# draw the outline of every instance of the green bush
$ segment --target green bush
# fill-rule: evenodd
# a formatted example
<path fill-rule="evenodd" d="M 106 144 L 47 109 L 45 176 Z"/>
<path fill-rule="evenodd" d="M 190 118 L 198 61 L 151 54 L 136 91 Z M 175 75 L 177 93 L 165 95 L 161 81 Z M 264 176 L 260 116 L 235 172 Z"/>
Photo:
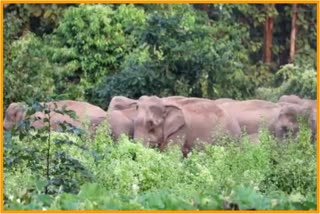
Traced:
<path fill-rule="evenodd" d="M 42 100 L 47 97 L 54 97 L 55 86 L 53 77 L 56 70 L 54 66 L 49 61 L 42 40 L 31 33 L 30 33 L 22 38 L 13 42 L 9 51 L 6 55 L 4 66 L 4 106 L 7 107 L 10 103 L 15 102 L 26 101 L 31 98 L 38 100 Z"/>
<path fill-rule="evenodd" d="M 277 71 L 274 77 L 274 83 L 275 87 L 258 88 L 256 91 L 256 97 L 262 99 L 270 100 L 273 101 L 277 101 L 282 95 L 286 95 L 295 94 L 303 98 L 316 99 L 316 93 L 317 85 L 316 87 L 317 74 L 315 68 L 305 67 L 300 67 L 296 65 L 291 64 L 287 64 Z"/>
<path fill-rule="evenodd" d="M 94 100 L 92 88 L 103 80 L 105 76 L 117 73 L 122 62 L 125 56 L 136 46 L 136 42 L 134 38 L 136 29 L 144 25 L 145 18 L 144 11 L 136 8 L 132 5 L 123 5 L 114 10 L 111 6 L 97 4 L 99 5 L 81 5 L 78 7 L 71 7 L 66 10 L 59 26 L 49 38 L 50 42 L 50 60 L 59 67 L 59 75 L 56 76 L 57 86 L 57 93 L 69 98 L 76 99 L 81 99 Z"/>
<path fill-rule="evenodd" d="M 11 5 L 6 7 L 4 25 L 5 47 L 5 82 L 5 108 L 9 103 L 34 98 L 39 100 L 46 98 L 84 100 L 106 108 L 111 98 L 117 94 L 135 98 L 145 95 L 154 94 L 161 96 L 178 95 L 214 98 L 225 97 L 240 99 L 246 99 L 254 97 L 275 100 L 284 93 L 293 93 L 306 97 L 315 98 L 316 91 L 315 64 L 315 27 L 310 27 L 315 20 L 315 8 L 311 5 L 299 5 L 299 19 L 297 23 L 299 29 L 296 42 L 297 50 L 294 65 L 284 65 L 276 74 L 272 73 L 286 62 L 289 42 L 288 33 L 278 27 L 289 21 L 288 15 L 292 8 L 287 5 L 278 5 L 270 10 L 266 10 L 265 5 L 226 5 L 216 4 L 208 5 L 208 11 L 195 9 L 199 7 L 189 4 L 139 5 L 125 4 L 119 5 L 91 4 L 81 5 Z M 270 64 L 266 64 L 261 61 L 263 57 L 263 27 L 266 15 L 275 16 L 275 35 L 272 49 L 274 61 Z M 21 94 L 20 89 L 26 92 Z"/>
<path fill-rule="evenodd" d="M 203 13 L 195 11 L 190 5 L 168 5 L 166 10 L 158 10 L 147 14 L 145 25 L 139 29 L 137 39 L 139 46 L 126 56 L 120 67 L 122 72 L 107 77 L 96 90 L 99 105 L 105 105 L 104 102 L 110 101 L 111 97 L 115 95 L 125 95 L 132 98 L 136 98 L 146 94 L 155 94 L 163 96 L 174 95 L 179 95 L 218 98 L 219 97 L 244 98 L 253 93 L 256 80 L 249 79 L 249 72 L 245 72 L 248 59 L 248 53 L 246 52 L 238 35 L 244 32 L 237 31 L 232 27 L 228 28 L 220 23 L 211 26 L 206 24 L 210 21 Z"/>
<path fill-rule="evenodd" d="M 156 95 L 160 96 L 179 95 L 214 98 L 223 97 L 246 99 L 253 97 L 275 101 L 283 94 L 296 94 L 302 97 L 316 99 L 315 48 L 315 16 L 316 8 L 311 5 L 299 5 L 296 63 L 282 66 L 275 74 L 270 72 L 286 62 L 288 49 L 288 33 L 279 28 L 284 23 L 290 23 L 291 6 L 278 4 L 269 12 L 264 5 L 209 5 L 208 13 L 185 4 L 163 5 L 127 5 L 83 4 L 78 6 L 66 5 L 66 9 L 54 6 L 8 6 L 5 16 L 4 107 L 12 102 L 32 100 L 63 99 L 85 100 L 106 108 L 113 95 L 120 95 L 135 98 L 145 95 Z M 112 141 L 108 125 L 103 123 L 94 139 L 85 131 L 66 126 L 62 128 L 64 133 L 50 133 L 47 126 L 42 130 L 30 130 L 26 121 L 17 132 L 4 132 L 4 209 L 31 210 L 110 209 L 125 210 L 148 209 L 176 210 L 245 209 L 273 210 L 294 209 L 308 210 L 316 208 L 316 154 L 314 145 L 309 144 L 310 133 L 302 127 L 297 139 L 279 143 L 268 132 L 261 130 L 260 144 L 252 146 L 247 135 L 238 141 L 223 136 L 215 145 L 208 145 L 203 149 L 194 149 L 188 158 L 184 159 L 178 148 L 171 148 L 163 152 L 148 148 L 123 136 L 117 143 Z M 273 48 L 273 63 L 269 65 L 261 62 L 263 49 L 263 25 L 268 12 L 275 18 Z M 40 103 L 35 103 L 32 108 L 38 108 Z M 35 111 L 29 108 L 28 115 Z"/>
<path fill-rule="evenodd" d="M 6 138 L 5 147 L 5 166 L 4 170 L 5 180 L 5 209 L 104 209 L 159 209 L 168 210 L 184 209 L 188 210 L 217 209 L 258 209 L 262 210 L 277 209 L 315 209 L 316 205 L 315 195 L 316 189 L 316 163 L 315 146 L 306 142 L 310 134 L 307 129 L 302 128 L 296 140 L 290 139 L 286 142 L 278 143 L 267 131 L 261 130 L 259 135 L 260 145 L 251 144 L 246 135 L 238 142 L 224 137 L 215 145 L 208 145 L 203 149 L 195 149 L 185 160 L 177 147 L 173 147 L 163 152 L 148 148 L 139 143 L 130 141 L 125 135 L 117 142 L 113 142 L 109 135 L 108 127 L 104 124 L 99 129 L 96 138 L 84 140 L 73 134 L 52 133 L 52 139 L 50 162 L 50 181 L 58 182 L 51 185 L 49 193 L 43 192 L 48 183 L 47 176 L 43 173 L 46 168 L 46 157 L 47 145 L 45 132 L 24 137 L 20 140 L 14 136 Z"/>

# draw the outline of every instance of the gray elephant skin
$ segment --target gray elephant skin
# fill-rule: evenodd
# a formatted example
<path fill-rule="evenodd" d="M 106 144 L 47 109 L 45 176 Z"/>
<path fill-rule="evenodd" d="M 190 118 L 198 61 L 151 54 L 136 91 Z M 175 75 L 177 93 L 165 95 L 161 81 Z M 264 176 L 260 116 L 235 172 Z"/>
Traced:
<path fill-rule="evenodd" d="M 111 101 L 108 108 L 107 115 L 108 113 L 107 119 L 108 123 L 109 123 L 112 135 L 113 140 L 118 140 L 121 134 L 125 134 L 131 138 L 133 137 L 133 120 L 136 115 L 137 109 L 136 111 L 137 101 L 123 96 L 114 96 Z"/>
<path fill-rule="evenodd" d="M 92 130 L 102 121 L 106 118 L 106 112 L 102 109 L 86 102 L 67 100 L 62 100 L 60 101 L 56 101 L 44 103 L 41 103 L 41 105 L 47 105 L 51 111 L 50 114 L 51 119 L 50 123 L 52 130 L 56 131 L 60 129 L 60 123 L 67 123 L 78 128 L 83 128 L 84 123 L 89 120 L 89 125 Z M 25 108 L 22 103 L 11 103 L 6 110 L 4 122 L 4 130 L 10 130 L 26 117 L 26 112 Z M 39 111 L 30 116 L 31 122 L 31 128 L 39 129 L 44 127 L 44 118 L 47 118 L 49 116 Z M 56 107 L 56 110 L 62 110 L 63 106 L 68 110 L 74 111 L 76 115 L 76 119 L 71 118 L 68 114 L 61 114 L 53 111 Z"/>
<path fill-rule="evenodd" d="M 209 101 L 198 98 L 186 98 L 170 99 L 164 98 L 162 99 L 156 96 L 142 96 L 138 101 L 138 110 L 137 115 L 134 120 L 134 138 L 141 140 L 145 143 L 153 147 L 157 147 L 162 150 L 167 147 L 169 142 L 174 142 L 178 144 L 182 147 L 182 151 L 185 157 L 189 153 L 198 140 L 204 142 L 211 143 L 214 136 L 219 134 L 226 133 L 238 137 L 240 134 L 240 128 L 236 122 L 224 111 L 216 105 L 213 101 Z"/>

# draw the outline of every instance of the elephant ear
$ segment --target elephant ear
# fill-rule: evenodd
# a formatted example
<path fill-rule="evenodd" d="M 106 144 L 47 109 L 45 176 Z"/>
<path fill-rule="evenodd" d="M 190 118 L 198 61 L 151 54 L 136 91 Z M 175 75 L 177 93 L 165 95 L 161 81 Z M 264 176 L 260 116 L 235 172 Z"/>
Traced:
<path fill-rule="evenodd" d="M 133 118 L 137 115 L 138 109 L 137 110 L 138 105 L 137 102 L 134 102 L 130 104 L 127 109 L 122 110 L 123 113 L 128 119 L 133 120 Z"/>
<path fill-rule="evenodd" d="M 138 105 L 137 102 L 133 102 L 131 103 L 130 103 L 128 108 L 132 109 L 136 109 Z"/>
<path fill-rule="evenodd" d="M 185 122 L 184 116 L 182 110 L 176 106 L 172 105 L 166 105 L 165 119 L 164 124 L 164 141 L 165 141 L 171 136 L 176 133 L 186 125 Z"/>

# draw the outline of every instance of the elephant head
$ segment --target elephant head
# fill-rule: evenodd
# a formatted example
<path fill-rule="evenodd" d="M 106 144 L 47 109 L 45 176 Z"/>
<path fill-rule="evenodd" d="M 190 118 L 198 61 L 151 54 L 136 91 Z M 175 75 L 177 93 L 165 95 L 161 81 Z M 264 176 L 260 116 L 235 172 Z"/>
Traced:
<path fill-rule="evenodd" d="M 11 129 L 17 124 L 21 121 L 24 120 L 26 113 L 24 106 L 20 103 L 11 103 L 7 109 L 5 113 L 4 126 L 4 130 L 9 130 Z"/>
<path fill-rule="evenodd" d="M 284 105 L 282 106 L 277 119 L 277 123 L 275 129 L 276 133 L 276 137 L 282 139 L 286 137 L 287 137 L 290 132 L 294 135 L 298 132 L 298 126 L 297 117 L 299 110 L 297 106 L 288 105 Z"/>
<path fill-rule="evenodd" d="M 123 96 L 114 96 L 111 100 L 109 105 L 108 107 L 108 111 L 117 110 L 124 110 L 134 106 L 135 108 L 136 102 L 137 101 Z"/>
<path fill-rule="evenodd" d="M 137 110 L 138 112 L 136 117 L 134 120 L 134 139 L 138 139 L 143 141 L 143 142 L 151 147 L 157 147 L 161 149 L 165 147 L 169 140 L 179 136 L 177 135 L 185 126 L 185 121 L 183 113 L 181 109 L 175 105 L 165 101 L 156 96 L 142 96 L 138 101 Z"/>
<path fill-rule="evenodd" d="M 137 101 L 123 96 L 114 96 L 111 101 L 108 108 L 108 112 L 115 110 L 118 110 L 123 112 L 128 118 L 133 119 L 134 116 L 135 118 L 136 112 Z"/>
<path fill-rule="evenodd" d="M 297 134 L 299 130 L 299 123 L 298 118 L 301 117 L 306 119 L 310 128 L 313 129 L 312 124 L 313 119 L 312 115 L 312 109 L 308 107 L 307 107 L 289 103 L 285 105 L 281 105 L 281 109 L 278 116 L 276 120 L 275 129 L 275 133 L 276 137 L 282 139 L 288 136 L 288 135 L 291 131 L 291 133 L 294 138 Z"/>

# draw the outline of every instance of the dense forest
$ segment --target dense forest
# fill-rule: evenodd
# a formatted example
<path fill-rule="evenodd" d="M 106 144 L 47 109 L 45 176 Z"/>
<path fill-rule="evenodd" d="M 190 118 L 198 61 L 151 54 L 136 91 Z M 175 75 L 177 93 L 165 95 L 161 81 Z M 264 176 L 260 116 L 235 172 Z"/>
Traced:
<path fill-rule="evenodd" d="M 104 115 L 115 95 L 135 99 L 145 95 L 155 95 L 160 97 L 179 96 L 215 99 L 224 98 L 239 100 L 259 99 L 276 103 L 282 95 L 294 94 L 313 102 L 316 98 L 316 37 L 316 4 L 5 4 L 4 12 L 4 110 L 12 103 L 23 102 L 29 104 L 26 120 L 20 123 L 17 129 L 4 130 L 4 209 L 9 210 L 313 210 L 317 208 L 316 189 L 316 147 L 306 121 L 299 120 L 299 132 L 280 141 L 263 128 L 258 133 L 259 144 L 253 144 L 245 133 L 236 139 L 228 136 L 218 136 L 217 143 L 196 147 L 187 157 L 183 157 L 179 148 L 174 146 L 162 152 L 144 145 L 125 135 L 116 140 L 112 136 L 108 124 L 103 122 L 97 129 L 94 136 L 84 130 L 63 125 L 62 132 L 51 131 L 50 111 L 39 104 L 44 101 L 61 100 L 84 101 L 100 107 Z M 49 117 L 44 120 L 47 126 L 37 130 L 30 128 L 29 116 L 37 111 L 42 111 Z M 67 109 L 58 112 L 70 114 Z M 5 120 L 10 116 L 5 112 Z"/>
<path fill-rule="evenodd" d="M 160 96 L 179 95 L 214 98 L 226 97 L 241 99 L 253 97 L 269 99 L 276 99 L 282 94 L 296 94 L 303 97 L 316 98 L 316 5 L 300 4 L 296 5 L 284 4 L 221 4 L 169 5 L 146 4 L 132 5 L 123 4 L 117 5 L 24 5 L 14 4 L 5 6 L 4 23 L 4 75 L 5 107 L 12 102 L 24 101 L 30 98 L 41 100 L 49 98 L 85 100 L 102 107 L 106 108 L 112 96 L 119 95 L 135 98 L 145 95 L 155 94 Z"/>

